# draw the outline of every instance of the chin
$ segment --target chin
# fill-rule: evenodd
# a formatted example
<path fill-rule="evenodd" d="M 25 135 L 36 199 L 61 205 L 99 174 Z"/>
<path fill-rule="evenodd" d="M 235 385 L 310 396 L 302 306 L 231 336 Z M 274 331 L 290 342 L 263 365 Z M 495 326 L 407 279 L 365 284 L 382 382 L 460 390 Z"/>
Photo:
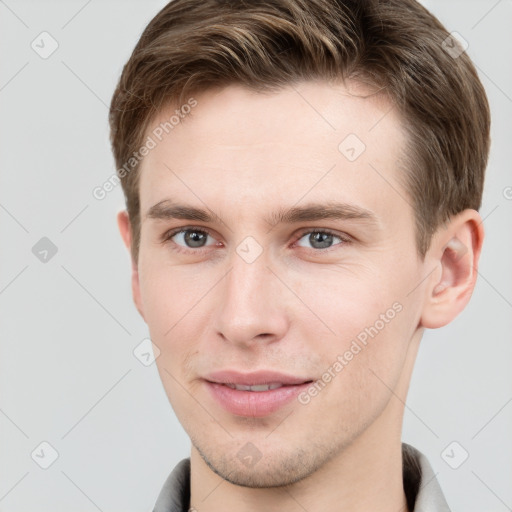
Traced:
<path fill-rule="evenodd" d="M 334 455 L 332 450 L 322 450 L 314 452 L 297 449 L 288 454 L 274 450 L 270 457 L 263 456 L 253 465 L 245 464 L 236 452 L 230 456 L 225 453 L 210 453 L 211 449 L 206 452 L 194 444 L 199 454 L 210 469 L 220 477 L 234 485 L 251 488 L 264 488 L 281 487 L 293 484 L 306 478 L 316 471 Z"/>

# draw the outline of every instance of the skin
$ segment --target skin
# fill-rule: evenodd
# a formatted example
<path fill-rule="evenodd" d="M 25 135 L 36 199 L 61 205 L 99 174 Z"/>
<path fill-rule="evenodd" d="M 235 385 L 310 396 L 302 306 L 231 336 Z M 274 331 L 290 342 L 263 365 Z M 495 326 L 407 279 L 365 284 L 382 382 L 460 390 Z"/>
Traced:
<path fill-rule="evenodd" d="M 200 512 L 227 510 L 390 511 L 407 510 L 402 484 L 401 426 L 408 385 L 423 330 L 447 325 L 464 307 L 472 294 L 483 237 L 481 218 L 474 209 L 462 212 L 437 230 L 425 259 L 417 255 L 412 200 L 399 183 L 399 162 L 405 141 L 400 119 L 383 95 L 370 95 L 363 85 L 308 82 L 270 94 L 256 93 L 235 85 L 199 94 L 192 114 L 157 145 L 142 161 L 140 182 L 141 240 L 138 262 L 132 261 L 132 283 L 135 305 L 149 327 L 151 338 L 161 352 L 156 362 L 166 393 L 181 424 L 191 438 L 191 505 Z M 268 368 L 317 381 L 366 327 L 371 326 L 397 302 L 402 308 L 324 388 L 305 405 L 295 401 L 264 418 L 238 417 L 221 408 L 211 397 L 202 378 L 214 370 L 235 369 L 244 372 Z M 374 222 L 363 219 L 329 219 L 270 225 L 267 218 L 275 210 L 331 201 L 342 202 L 372 211 Z M 208 210 L 216 216 L 213 222 L 147 217 L 150 207 L 166 199 Z M 209 233 L 204 247 L 188 247 L 182 233 L 164 241 L 167 231 L 184 227 L 201 228 Z M 348 134 L 356 134 L 367 148 L 354 162 L 349 161 L 337 148 Z M 263 252 L 250 264 L 235 251 L 248 235 L 256 240 Z M 262 458 L 249 468 L 236 454 L 250 441 Z M 131 227 L 125 211 L 118 213 L 118 225 L 126 247 L 131 247 Z M 308 236 L 326 228 L 335 234 L 322 247 Z M 152 127 L 169 117 L 175 106 L 153 120 Z"/>

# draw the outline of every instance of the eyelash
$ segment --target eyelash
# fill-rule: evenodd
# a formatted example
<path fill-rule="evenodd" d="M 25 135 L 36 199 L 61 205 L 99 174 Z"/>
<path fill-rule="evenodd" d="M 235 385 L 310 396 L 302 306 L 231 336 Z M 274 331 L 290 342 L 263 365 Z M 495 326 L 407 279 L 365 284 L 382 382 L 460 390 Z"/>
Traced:
<path fill-rule="evenodd" d="M 321 253 L 326 253 L 337 248 L 337 246 L 342 246 L 352 242 L 351 238 L 347 235 L 342 235 L 331 230 L 327 229 L 312 229 L 304 229 L 295 239 L 294 244 L 296 243 L 307 234 L 318 233 L 330 235 L 340 239 L 340 242 L 328 248 L 322 249 L 308 248 L 304 247 L 302 248 L 318 254 Z M 202 227 L 190 226 L 186 226 L 184 227 L 176 228 L 166 232 L 162 237 L 161 243 L 165 244 L 172 242 L 172 238 L 177 234 L 189 231 L 193 231 L 214 237 L 208 230 Z M 209 246 L 197 248 L 187 248 L 173 242 L 174 247 L 171 249 L 180 253 L 200 253 L 207 249 Z"/>

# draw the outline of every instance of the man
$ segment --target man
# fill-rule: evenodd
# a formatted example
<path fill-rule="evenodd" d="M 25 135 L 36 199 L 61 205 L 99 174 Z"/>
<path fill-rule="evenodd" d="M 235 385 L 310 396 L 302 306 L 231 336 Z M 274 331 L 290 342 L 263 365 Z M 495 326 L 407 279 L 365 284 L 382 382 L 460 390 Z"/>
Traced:
<path fill-rule="evenodd" d="M 317 0 L 174 0 L 150 22 L 123 71 L 111 104 L 112 145 L 128 208 L 117 216 L 119 229 L 132 258 L 133 299 L 160 354 L 156 362 L 168 399 L 191 440 L 191 456 L 173 469 L 158 498 L 155 511 L 272 510 L 418 512 L 450 510 L 423 454 L 400 441 L 403 410 L 413 366 L 424 329 L 445 326 L 465 307 L 474 288 L 484 233 L 479 210 L 489 146 L 489 110 L 484 90 L 469 59 L 442 25 L 414 0 L 365 1 Z"/>

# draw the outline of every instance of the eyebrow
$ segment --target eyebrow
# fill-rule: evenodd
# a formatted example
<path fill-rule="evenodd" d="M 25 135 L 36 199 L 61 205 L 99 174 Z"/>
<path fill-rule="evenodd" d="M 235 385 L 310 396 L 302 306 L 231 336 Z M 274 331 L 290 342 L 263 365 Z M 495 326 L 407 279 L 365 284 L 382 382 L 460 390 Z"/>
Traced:
<path fill-rule="evenodd" d="M 329 201 L 321 204 L 312 203 L 301 206 L 294 206 L 290 208 L 282 208 L 272 213 L 265 221 L 272 225 L 324 220 L 328 219 L 364 221 L 369 224 L 379 224 L 376 215 L 371 211 L 355 205 Z M 208 210 L 180 204 L 167 199 L 150 207 L 145 218 L 165 220 L 177 219 L 201 221 L 207 223 L 218 221 L 219 217 Z"/>

